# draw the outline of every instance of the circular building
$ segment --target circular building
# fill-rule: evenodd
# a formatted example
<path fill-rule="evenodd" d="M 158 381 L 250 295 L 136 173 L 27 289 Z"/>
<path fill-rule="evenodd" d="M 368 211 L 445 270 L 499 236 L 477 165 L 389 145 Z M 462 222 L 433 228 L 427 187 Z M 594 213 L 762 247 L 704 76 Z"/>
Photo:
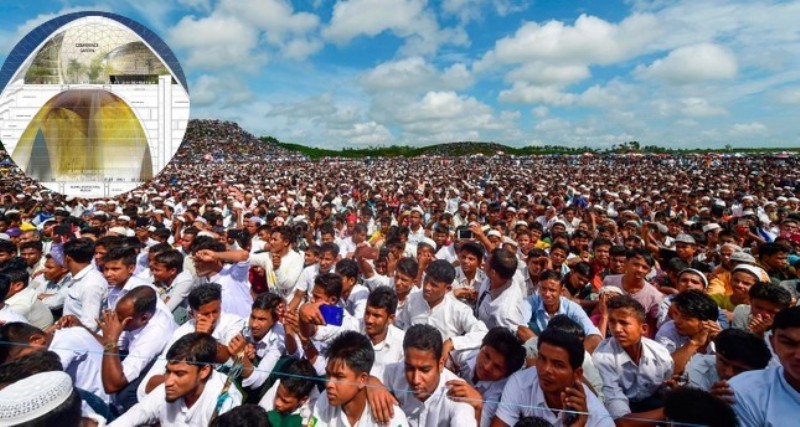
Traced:
<path fill-rule="evenodd" d="M 189 119 L 189 96 L 185 76 L 174 54 L 157 35 L 140 24 L 122 16 L 101 12 L 79 12 L 60 16 L 39 26 L 23 38 L 8 56 L 0 72 L 0 140 L 16 164 L 28 174 L 52 190 L 81 197 L 102 197 L 129 191 L 148 180 L 165 167 L 180 145 Z"/>

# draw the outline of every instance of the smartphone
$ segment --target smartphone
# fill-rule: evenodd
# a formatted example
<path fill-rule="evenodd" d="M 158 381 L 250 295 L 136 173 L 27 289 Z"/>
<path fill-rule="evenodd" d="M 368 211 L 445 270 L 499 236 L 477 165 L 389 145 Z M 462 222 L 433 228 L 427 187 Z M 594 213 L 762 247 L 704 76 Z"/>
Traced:
<path fill-rule="evenodd" d="M 367 259 L 374 260 L 378 259 L 378 254 L 379 256 L 380 249 L 376 247 L 363 247 L 359 249 L 359 255 L 364 258 Z"/>
<path fill-rule="evenodd" d="M 343 322 L 343 316 L 344 308 L 334 305 L 330 305 L 324 304 L 320 306 L 320 311 L 327 325 L 341 326 Z"/>
<path fill-rule="evenodd" d="M 471 239 L 474 237 L 472 231 L 468 229 L 464 228 L 460 228 L 456 230 L 456 239 L 460 240 L 464 240 Z"/>

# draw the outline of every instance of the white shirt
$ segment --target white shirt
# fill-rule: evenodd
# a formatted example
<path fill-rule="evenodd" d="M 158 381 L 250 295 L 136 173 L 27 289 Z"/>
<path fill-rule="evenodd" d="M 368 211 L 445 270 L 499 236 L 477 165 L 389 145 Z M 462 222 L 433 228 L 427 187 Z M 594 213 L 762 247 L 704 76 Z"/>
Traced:
<path fill-rule="evenodd" d="M 312 417 L 310 423 L 317 427 L 398 427 L 407 426 L 408 422 L 405 415 L 401 409 L 395 405 L 392 418 L 387 424 L 378 423 L 373 417 L 369 402 L 367 402 L 361 415 L 357 421 L 353 424 L 350 423 L 347 416 L 340 406 L 330 406 L 326 393 L 321 393 L 315 404 Z"/>
<path fill-rule="evenodd" d="M 343 310 L 342 326 L 328 325 L 317 326 L 315 334 L 311 338 L 311 342 L 317 350 L 318 354 L 313 365 L 317 371 L 318 375 L 324 375 L 327 363 L 327 359 L 324 355 L 327 351 L 328 347 L 335 337 L 346 331 L 359 331 L 359 323 L 347 310 Z M 299 338 L 295 339 L 299 342 Z"/>
<path fill-rule="evenodd" d="M 108 290 L 108 285 L 104 277 L 93 265 L 88 265 L 76 274 L 68 284 L 67 296 L 64 302 L 63 311 L 63 315 L 74 315 L 80 320 L 82 324 L 91 330 L 97 330 L 97 319 L 99 319 L 101 314 L 101 309 Z"/>
<path fill-rule="evenodd" d="M 167 307 L 171 311 L 173 311 L 180 306 L 184 307 L 188 307 L 188 303 L 187 299 L 189 294 L 196 284 L 196 279 L 193 275 L 186 271 L 181 271 L 173 280 L 171 284 L 167 289 L 163 298 Z"/>
<path fill-rule="evenodd" d="M 796 420 L 800 403 L 800 392 L 794 388 L 786 381 L 784 367 L 779 366 L 762 370 L 744 372 L 729 380 L 729 384 L 734 393 L 735 402 L 732 406 L 738 418 L 740 425 L 747 426 L 781 427 L 792 425 Z"/>
<path fill-rule="evenodd" d="M 685 345 L 690 341 L 691 337 L 680 335 L 673 320 L 670 320 L 663 324 L 654 337 L 655 341 L 665 346 L 670 353 L 673 353 Z M 706 347 L 705 354 L 713 354 L 715 351 L 714 343 L 710 342 Z"/>
<path fill-rule="evenodd" d="M 557 427 L 565 426 L 562 422 L 562 412 L 555 412 L 547 405 L 544 394 L 539 383 L 538 374 L 534 366 L 513 374 L 508 380 L 502 394 L 501 402 L 495 416 L 509 426 L 514 426 L 521 417 L 532 416 L 540 417 Z M 613 427 L 615 423 L 602 403 L 586 385 L 582 384 L 586 399 L 588 414 L 587 426 L 596 427 Z"/>
<path fill-rule="evenodd" d="M 370 291 L 367 287 L 360 284 L 355 284 L 351 290 L 347 298 L 344 302 L 344 307 L 351 315 L 357 319 L 363 319 L 367 305 L 367 301 Z"/>
<path fill-rule="evenodd" d="M 289 297 L 304 267 L 304 257 L 290 249 L 287 254 L 281 258 L 280 267 L 275 271 L 272 265 L 272 254 L 268 252 L 250 255 L 250 261 L 253 265 L 261 267 L 267 272 L 274 271 L 276 278 L 276 286 L 271 286 L 271 290 L 286 299 Z M 250 308 L 248 305 L 248 314 Z"/>
<path fill-rule="evenodd" d="M 459 352 L 454 358 L 456 366 L 453 368 L 455 373 L 482 394 L 484 403 L 481 413 L 481 426 L 489 426 L 498 408 L 504 387 L 507 382 L 508 378 L 503 378 L 497 381 L 480 381 L 474 382 L 476 362 L 480 349 Z"/>
<path fill-rule="evenodd" d="M 375 352 L 375 359 L 370 374 L 381 379 L 385 366 L 405 360 L 404 359 L 403 340 L 405 335 L 405 331 L 401 330 L 393 325 L 389 324 L 386 336 L 384 340 L 377 344 L 373 343 L 372 345 Z M 361 324 L 361 332 L 366 335 L 365 326 L 362 319 Z"/>
<path fill-rule="evenodd" d="M 714 384 L 720 380 L 716 368 L 716 355 L 698 354 L 694 354 L 687 364 L 685 370 L 685 374 L 687 378 L 689 387 L 700 389 L 706 391 L 710 391 Z"/>
<path fill-rule="evenodd" d="M 48 294 L 48 296 L 41 300 L 50 310 L 62 309 L 69 288 L 66 286 L 71 280 L 71 276 L 68 272 L 60 280 L 56 282 L 44 280 L 44 275 L 39 275 L 43 280 L 36 289 L 37 294 Z"/>
<path fill-rule="evenodd" d="M 407 417 L 409 426 L 416 427 L 447 427 L 451 426 L 466 427 L 477 426 L 474 409 L 469 404 L 462 402 L 457 402 L 447 397 L 447 389 L 445 385 L 447 381 L 459 379 L 455 374 L 446 369 L 441 372 L 436 390 L 422 403 L 410 392 L 411 388 L 406 381 L 404 363 L 400 362 L 386 366 L 383 377 L 383 384 L 393 391 Z"/>
<path fill-rule="evenodd" d="M 225 377 L 217 372 L 212 370 L 201 395 L 191 408 L 187 407 L 183 398 L 178 399 L 171 403 L 166 401 L 165 384 L 160 385 L 112 423 L 108 427 L 124 427 L 153 424 L 157 422 L 163 427 L 181 427 L 208 426 L 225 383 Z M 241 404 L 242 396 L 235 386 L 231 386 L 228 391 L 228 395 L 222 404 L 219 413 L 220 415 Z"/>
<path fill-rule="evenodd" d="M 297 280 L 293 290 L 292 294 L 297 291 L 301 291 L 310 297 L 314 286 L 314 282 L 316 278 L 319 274 L 320 267 L 319 263 L 317 263 L 304 268 L 301 273 Z"/>
<path fill-rule="evenodd" d="M 431 309 L 423 297 L 423 292 L 410 293 L 407 298 L 407 302 L 399 312 L 395 321 L 395 325 L 404 330 L 415 324 L 427 324 L 435 327 L 443 334 L 443 340 L 452 339 L 454 350 L 465 350 L 479 347 L 484 336 L 488 330 L 484 323 L 476 319 L 469 307 L 456 299 L 449 293 L 445 294 L 444 299 L 435 307 Z"/>
<path fill-rule="evenodd" d="M 340 249 L 339 256 L 343 259 L 347 257 L 350 254 L 354 252 L 356 248 L 356 244 L 352 241 L 352 237 L 348 237 L 342 240 L 338 245 Z"/>
<path fill-rule="evenodd" d="M 27 287 L 5 300 L 6 305 L 27 319 L 30 324 L 44 330 L 53 324 L 53 316 L 50 310 L 43 302 L 38 299 L 38 292 L 31 287 Z"/>
<path fill-rule="evenodd" d="M 670 379 L 674 366 L 673 360 L 668 350 L 662 345 L 645 337 L 641 338 L 642 351 L 639 365 L 635 364 L 625 351 L 613 337 L 606 339 L 599 344 L 592 357 L 603 381 L 603 391 L 606 406 L 609 412 L 615 419 L 631 413 L 629 401 L 641 401 L 650 397 L 657 392 L 664 382 Z"/>
<path fill-rule="evenodd" d="M 256 355 L 261 359 L 249 377 L 242 379 L 242 386 L 249 388 L 257 388 L 263 385 L 271 373 L 276 364 L 282 355 L 286 354 L 285 337 L 285 331 L 282 323 L 275 323 L 273 326 L 262 339 L 255 343 L 255 347 Z"/>
<path fill-rule="evenodd" d="M 489 290 L 489 281 L 488 276 L 484 281 L 479 292 L 478 300 L 480 305 L 477 310 L 478 317 L 489 329 L 500 326 L 506 328 L 515 334 L 518 327 L 527 325 L 527 321 L 530 317 L 530 309 L 519 287 L 510 280 L 498 290 Z"/>
<path fill-rule="evenodd" d="M 148 381 L 155 375 L 163 375 L 166 371 L 166 355 L 172 345 L 182 337 L 196 331 L 196 321 L 192 318 L 172 332 L 169 342 L 164 346 L 158 359 L 147 373 L 137 389 L 137 395 L 140 401 L 147 394 L 145 390 Z M 222 312 L 217 320 L 216 324 L 211 332 L 211 336 L 221 344 L 228 345 L 231 339 L 241 333 L 246 325 L 246 321 L 242 318 L 236 315 Z"/>
<path fill-rule="evenodd" d="M 452 290 L 467 288 L 473 290 L 477 293 L 480 292 L 483 282 L 488 278 L 482 269 L 478 268 L 473 279 L 469 280 L 464 273 L 462 267 L 459 266 L 455 268 L 456 274 L 455 278 L 452 284 Z M 459 299 L 461 301 L 470 306 L 474 306 L 475 302 L 471 304 L 465 300 Z"/>
<path fill-rule="evenodd" d="M 441 247 L 436 253 L 434 258 L 445 260 L 449 263 L 453 264 L 452 263 L 458 260 L 458 256 L 455 251 L 454 244 Z"/>
<path fill-rule="evenodd" d="M 216 274 L 212 276 L 200 278 L 199 283 L 216 283 L 221 286 L 222 302 L 221 304 L 223 312 L 234 314 L 244 318 L 248 318 L 253 304 L 253 299 L 250 291 L 249 276 L 249 271 L 250 263 L 246 261 L 237 263 L 224 265 L 222 269 Z"/>
<path fill-rule="evenodd" d="M 7 323 L 17 322 L 24 323 L 28 324 L 29 322 L 26 318 L 15 311 L 7 305 L 4 305 L 0 310 L 0 321 Z"/>
<path fill-rule="evenodd" d="M 54 352 L 59 356 L 64 370 L 73 380 L 75 386 L 92 393 L 107 403 L 111 403 L 111 398 L 104 390 L 101 373 L 102 371 L 103 347 L 92 334 L 82 327 L 71 327 L 54 331 L 53 338 L 48 349 Z"/>
<path fill-rule="evenodd" d="M 122 361 L 123 373 L 129 384 L 141 375 L 145 366 L 164 350 L 169 338 L 177 327 L 171 315 L 157 309 L 152 317 L 145 326 L 133 331 L 124 331 L 119 340 L 119 348 L 128 351 L 128 356 Z"/>

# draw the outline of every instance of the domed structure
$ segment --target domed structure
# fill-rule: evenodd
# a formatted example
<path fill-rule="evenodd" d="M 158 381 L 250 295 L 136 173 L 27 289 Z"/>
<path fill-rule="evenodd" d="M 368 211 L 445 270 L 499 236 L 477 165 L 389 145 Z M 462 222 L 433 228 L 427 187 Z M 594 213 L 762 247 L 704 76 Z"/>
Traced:
<path fill-rule="evenodd" d="M 100 12 L 79 12 L 58 17 L 39 26 L 19 42 L 9 55 L 0 73 L 0 139 L 16 163 L 27 173 L 52 190 L 83 197 L 99 197 L 129 191 L 149 179 L 166 165 L 181 143 L 189 117 L 189 95 L 184 74 L 175 56 L 159 37 L 140 24 L 118 15 Z"/>

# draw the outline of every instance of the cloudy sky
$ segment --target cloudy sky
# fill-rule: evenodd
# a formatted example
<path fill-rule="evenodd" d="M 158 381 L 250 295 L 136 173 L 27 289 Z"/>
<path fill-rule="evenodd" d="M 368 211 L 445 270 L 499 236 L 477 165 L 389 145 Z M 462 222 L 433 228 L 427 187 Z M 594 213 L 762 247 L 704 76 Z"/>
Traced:
<path fill-rule="evenodd" d="M 516 146 L 551 144 L 602 148 L 632 140 L 670 147 L 800 146 L 800 1 L 638 0 L 295 0 L 0 0 L 0 61 L 26 32 L 56 15 L 79 10 L 105 10 L 125 15 L 150 27 L 173 48 L 189 79 L 193 117 L 235 120 L 255 134 L 313 146 L 333 147 L 403 144 L 416 145 L 468 140 L 493 141 Z"/>

